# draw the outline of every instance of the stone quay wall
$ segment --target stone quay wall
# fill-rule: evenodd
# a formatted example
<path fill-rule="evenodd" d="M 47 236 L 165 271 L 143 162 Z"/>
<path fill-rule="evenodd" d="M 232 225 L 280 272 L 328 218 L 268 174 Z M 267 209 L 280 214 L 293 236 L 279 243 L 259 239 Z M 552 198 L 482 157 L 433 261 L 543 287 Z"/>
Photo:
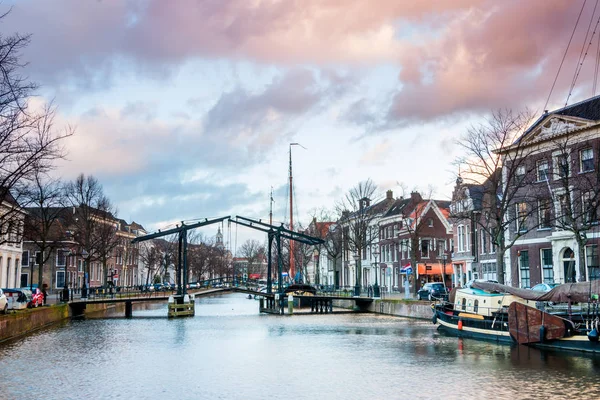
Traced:
<path fill-rule="evenodd" d="M 369 303 L 364 303 L 364 306 L 358 305 L 352 300 L 335 300 L 333 303 L 334 307 L 338 307 L 343 308 L 394 316 L 418 319 L 429 320 L 433 319 L 433 311 L 431 306 L 432 302 L 400 299 L 383 299 L 379 300 L 375 300 Z"/>

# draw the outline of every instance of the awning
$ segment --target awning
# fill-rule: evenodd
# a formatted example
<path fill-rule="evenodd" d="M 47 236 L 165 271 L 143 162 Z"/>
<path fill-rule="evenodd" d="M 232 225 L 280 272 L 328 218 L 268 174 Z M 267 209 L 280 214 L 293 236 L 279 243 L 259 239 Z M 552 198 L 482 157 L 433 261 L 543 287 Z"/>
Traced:
<path fill-rule="evenodd" d="M 249 279 L 259 279 L 261 278 L 261 274 L 249 274 Z"/>
<path fill-rule="evenodd" d="M 442 275 L 442 264 L 438 263 L 428 263 L 424 264 L 419 262 L 418 267 L 418 275 Z M 445 275 L 449 275 L 453 273 L 452 264 L 445 264 Z"/>

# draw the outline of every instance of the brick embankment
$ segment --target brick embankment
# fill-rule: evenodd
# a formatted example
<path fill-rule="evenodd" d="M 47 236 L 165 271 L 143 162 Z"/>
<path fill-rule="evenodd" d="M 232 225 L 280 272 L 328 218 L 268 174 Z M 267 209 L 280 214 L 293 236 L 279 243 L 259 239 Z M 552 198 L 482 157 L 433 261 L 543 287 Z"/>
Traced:
<path fill-rule="evenodd" d="M 0 342 L 15 338 L 20 337 L 69 318 L 69 307 L 65 304 L 61 304 L 52 306 L 21 310 L 4 315 L 0 315 Z"/>
<path fill-rule="evenodd" d="M 66 303 L 60 303 L 38 308 L 19 310 L 15 312 L 10 312 L 6 315 L 0 315 L 0 343 L 9 340 L 27 335 L 39 330 L 67 320 L 73 316 L 73 311 Z M 104 315 L 108 311 L 115 311 L 124 313 L 124 305 L 100 304 L 88 304 L 85 310 L 82 310 L 84 316 L 91 317 Z"/>
<path fill-rule="evenodd" d="M 360 311 L 410 318 L 431 320 L 433 316 L 431 302 L 425 301 L 398 299 L 384 299 L 380 300 L 375 300 Z M 337 307 L 352 309 L 356 308 L 354 300 L 337 300 L 332 304 Z"/>

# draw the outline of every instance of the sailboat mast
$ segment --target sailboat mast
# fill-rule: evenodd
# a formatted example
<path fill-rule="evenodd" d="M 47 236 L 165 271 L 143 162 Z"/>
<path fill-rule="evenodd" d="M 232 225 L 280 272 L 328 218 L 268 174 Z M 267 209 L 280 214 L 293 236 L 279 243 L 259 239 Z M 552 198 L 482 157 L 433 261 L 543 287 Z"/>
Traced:
<path fill-rule="evenodd" d="M 289 153 L 289 189 L 290 211 L 290 231 L 294 231 L 293 224 L 293 188 L 292 165 L 291 148 L 292 144 L 290 144 Z M 294 273 L 295 264 L 294 255 L 294 241 L 290 239 L 290 247 L 289 262 L 290 266 L 289 277 L 293 280 L 295 276 Z"/>
<path fill-rule="evenodd" d="M 273 188 L 271 185 L 270 200 L 270 205 L 269 220 L 269 224 L 272 225 L 272 213 L 273 195 Z"/>

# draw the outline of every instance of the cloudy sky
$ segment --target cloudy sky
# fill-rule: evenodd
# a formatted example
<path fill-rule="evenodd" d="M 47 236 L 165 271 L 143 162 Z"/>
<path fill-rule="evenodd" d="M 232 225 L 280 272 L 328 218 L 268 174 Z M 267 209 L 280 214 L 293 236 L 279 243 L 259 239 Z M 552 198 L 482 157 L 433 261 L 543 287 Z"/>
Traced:
<path fill-rule="evenodd" d="M 308 223 L 310 209 L 330 207 L 358 182 L 372 177 L 381 191 L 435 187 L 437 198 L 448 200 L 457 169 L 451 163 L 459 154 L 454 143 L 470 124 L 478 123 L 491 109 L 506 108 L 542 111 L 584 1 L 574 0 L 182 0 L 3 0 L 0 8 L 13 11 L 1 21 L 1 34 L 32 33 L 31 44 L 23 53 L 29 77 L 40 84 L 39 101 L 52 100 L 58 107 L 57 123 L 75 126 L 77 134 L 68 140 L 69 157 L 56 172 L 66 180 L 82 173 L 98 177 L 124 220 L 134 220 L 152 230 L 182 220 L 229 215 L 268 218 L 270 187 L 274 188 L 274 220 L 285 221 L 289 142 L 298 142 L 307 148 L 293 147 L 296 218 Z M 587 4 L 549 102 L 548 109 L 564 106 L 589 24 L 594 28 L 600 11 Z M 591 97 L 596 41 L 568 103 Z M 251 235 L 240 231 L 238 242 Z"/>

